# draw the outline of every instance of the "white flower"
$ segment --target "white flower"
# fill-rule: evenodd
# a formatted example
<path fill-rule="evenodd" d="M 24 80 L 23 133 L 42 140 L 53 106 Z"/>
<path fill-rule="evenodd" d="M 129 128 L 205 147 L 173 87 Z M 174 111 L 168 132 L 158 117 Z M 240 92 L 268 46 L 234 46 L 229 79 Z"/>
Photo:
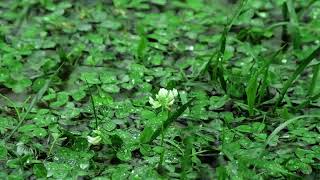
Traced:
<path fill-rule="evenodd" d="M 178 95 L 178 91 L 176 89 L 170 90 L 166 90 L 168 89 L 161 88 L 156 96 L 156 100 L 155 100 L 151 97 L 149 97 L 149 102 L 152 106 L 152 107 L 156 109 L 157 108 L 161 107 L 161 106 L 166 108 L 169 109 L 171 105 L 173 105 L 175 97 Z"/>
<path fill-rule="evenodd" d="M 194 50 L 194 46 L 190 45 L 192 46 L 188 46 L 186 49 L 190 51 L 193 51 Z"/>
<path fill-rule="evenodd" d="M 94 137 L 88 136 L 87 135 L 88 142 L 93 145 L 96 145 L 100 143 L 101 139 L 101 137 L 99 136 Z"/>

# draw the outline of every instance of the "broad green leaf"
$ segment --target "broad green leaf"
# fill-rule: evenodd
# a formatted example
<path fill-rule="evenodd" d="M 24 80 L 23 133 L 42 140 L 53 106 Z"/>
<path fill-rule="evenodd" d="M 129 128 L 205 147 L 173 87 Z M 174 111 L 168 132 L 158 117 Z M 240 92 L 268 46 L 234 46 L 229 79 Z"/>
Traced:
<path fill-rule="evenodd" d="M 103 90 L 109 93 L 119 93 L 120 89 L 117 85 L 113 84 L 103 84 L 101 87 Z"/>
<path fill-rule="evenodd" d="M 259 133 L 263 131 L 266 126 L 264 123 L 256 122 L 255 121 L 252 125 L 252 131 L 255 133 Z"/>
<path fill-rule="evenodd" d="M 34 128 L 32 132 L 32 135 L 39 138 L 43 138 L 47 136 L 48 132 L 47 134 L 47 131 L 43 128 L 36 127 L 38 128 Z"/>
<path fill-rule="evenodd" d="M 64 105 L 68 102 L 69 98 L 69 94 L 66 92 L 60 92 L 58 93 L 57 94 L 56 101 L 51 103 L 50 106 L 54 108 L 56 108 L 60 107 Z"/>
<path fill-rule="evenodd" d="M 104 122 L 102 126 L 104 130 L 111 131 L 115 129 L 116 128 L 116 124 L 110 119 L 111 120 L 106 120 L 108 121 Z"/>
<path fill-rule="evenodd" d="M 150 142 L 154 133 L 155 132 L 151 126 L 145 126 L 140 136 L 140 142 L 142 143 L 146 143 Z"/>
<path fill-rule="evenodd" d="M 102 83 L 107 84 L 111 83 L 115 83 L 117 82 L 117 78 L 116 75 L 110 72 L 101 72 L 103 73 L 99 73 L 99 77 Z"/>
<path fill-rule="evenodd" d="M 214 110 L 218 109 L 222 107 L 228 102 L 230 98 L 226 95 L 224 96 L 214 96 L 210 97 L 210 106 L 209 108 L 213 110 Z"/>
<path fill-rule="evenodd" d="M 117 154 L 116 154 L 119 159 L 123 161 L 127 161 L 131 160 L 132 156 L 132 154 L 129 148 L 128 150 L 124 145 L 124 147 L 120 148 L 121 149 L 117 151 Z"/>
<path fill-rule="evenodd" d="M 34 175 L 38 178 L 46 178 L 47 176 L 47 171 L 44 165 L 42 163 L 40 164 L 34 164 L 33 167 L 33 171 Z"/>
<path fill-rule="evenodd" d="M 90 84 L 98 84 L 100 83 L 100 79 L 99 78 L 98 73 L 94 72 L 84 72 L 86 73 L 82 73 L 80 77 L 80 79 L 84 81 L 84 82 L 88 82 Z"/>
<path fill-rule="evenodd" d="M 69 176 L 72 169 L 72 166 L 68 165 L 70 164 L 61 163 L 51 162 L 47 162 L 49 163 L 45 163 L 45 165 L 47 172 L 47 177 L 57 178 L 61 179 L 66 178 Z"/>
<path fill-rule="evenodd" d="M 236 130 L 241 132 L 250 133 L 252 132 L 252 127 L 249 125 L 241 125 L 237 127 L 236 126 Z"/>

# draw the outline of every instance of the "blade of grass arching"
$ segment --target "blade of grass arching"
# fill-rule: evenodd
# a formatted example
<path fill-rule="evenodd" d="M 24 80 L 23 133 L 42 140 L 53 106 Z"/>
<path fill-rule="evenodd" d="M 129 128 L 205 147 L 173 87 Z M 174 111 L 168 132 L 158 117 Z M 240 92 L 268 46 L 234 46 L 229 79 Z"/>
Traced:
<path fill-rule="evenodd" d="M 273 141 L 275 136 L 281 131 L 285 128 L 290 124 L 300 119 L 305 118 L 320 118 L 320 115 L 303 115 L 301 116 L 295 117 L 288 120 L 281 124 L 275 129 L 272 132 L 268 137 L 265 142 L 262 148 L 265 149 L 259 154 L 259 158 L 257 159 L 260 159 L 265 155 L 268 153 L 267 149 L 266 149 L 268 145 L 269 145 L 271 141 Z"/>
<path fill-rule="evenodd" d="M 216 72 L 217 72 L 217 75 L 219 79 L 220 84 L 223 90 L 227 93 L 227 83 L 224 77 L 224 69 L 222 63 L 223 62 L 219 62 L 218 68 Z"/>
<path fill-rule="evenodd" d="M 301 37 L 299 29 L 299 21 L 297 15 L 295 11 L 294 2 L 291 0 L 287 0 L 286 3 L 287 9 L 288 7 L 288 12 L 290 20 L 290 27 L 289 25 L 292 41 L 293 41 L 293 45 L 294 49 L 298 49 L 301 43 Z"/>
<path fill-rule="evenodd" d="M 315 101 L 319 99 L 320 97 L 320 91 L 319 93 L 311 97 L 310 97 L 302 103 L 297 107 L 296 106 L 296 111 L 299 110 L 300 110 L 308 105 L 313 101 Z"/>
<path fill-rule="evenodd" d="M 12 136 L 18 129 L 22 124 L 26 118 L 27 116 L 38 101 L 42 98 L 44 94 L 47 90 L 51 81 L 51 79 L 48 79 L 44 85 L 40 90 L 34 97 L 31 102 L 26 111 L 18 123 L 18 124 L 13 130 L 5 139 L 5 141 L 9 140 Z"/>
<path fill-rule="evenodd" d="M 187 136 L 184 140 L 183 142 L 184 142 L 185 147 L 183 155 L 181 162 L 181 166 L 182 170 L 181 177 L 182 180 L 189 179 L 187 178 L 187 174 L 192 168 L 192 162 L 191 158 L 192 152 L 193 142 L 193 138 L 191 136 Z"/>
<path fill-rule="evenodd" d="M 235 19 L 240 15 L 244 8 L 247 3 L 248 0 L 241 0 L 241 1 L 238 8 L 237 9 L 235 13 L 232 17 L 228 23 L 227 27 L 227 31 L 228 33 L 231 28 L 233 24 Z"/>
<path fill-rule="evenodd" d="M 310 86 L 308 92 L 308 96 L 312 96 L 314 92 L 316 86 L 316 82 L 317 84 L 320 68 L 320 63 L 318 64 L 313 67 L 313 71 L 312 75 L 313 75 Z"/>
<path fill-rule="evenodd" d="M 252 116 L 254 115 L 254 108 L 256 96 L 258 88 L 258 75 L 259 75 L 258 71 L 253 71 L 247 87 L 246 90 L 247 99 L 249 115 Z"/>
<path fill-rule="evenodd" d="M 216 61 L 213 64 L 211 59 L 209 62 L 211 64 L 212 74 L 211 73 L 212 79 L 216 79 L 216 77 L 218 77 L 220 84 L 222 88 L 226 93 L 227 91 L 227 83 L 224 77 L 224 70 L 223 65 L 224 57 L 226 46 L 227 37 L 230 30 L 233 24 L 235 19 L 239 16 L 245 6 L 247 2 L 247 0 L 242 0 L 239 5 L 239 6 L 236 11 L 231 18 L 228 23 L 224 28 L 223 32 L 221 36 L 220 43 L 220 48 L 217 57 Z M 215 55 L 216 54 L 215 52 L 212 56 L 212 60 Z"/>
<path fill-rule="evenodd" d="M 45 83 L 35 96 L 33 98 L 30 104 L 26 110 L 26 111 L 19 121 L 17 125 L 12 131 L 5 139 L 4 141 L 5 141 L 9 140 L 18 129 L 22 125 L 26 118 L 29 113 L 39 100 L 41 100 L 41 99 L 47 90 L 50 84 L 53 77 L 54 76 L 59 72 L 61 68 L 64 64 L 63 62 L 54 73 L 55 74 L 51 75 L 49 79 L 47 79 Z"/>
<path fill-rule="evenodd" d="M 169 115 L 168 119 L 163 123 L 163 127 L 165 131 L 172 123 L 178 119 L 187 108 L 191 106 L 191 104 L 194 100 L 194 98 L 191 99 L 186 103 L 179 107 L 176 111 Z M 160 127 L 159 130 L 161 129 Z"/>
<path fill-rule="evenodd" d="M 237 10 L 229 20 L 227 24 L 225 26 L 223 31 L 219 42 L 220 46 L 218 51 L 214 51 L 207 62 L 208 63 L 205 63 L 201 69 L 201 71 L 192 79 L 194 80 L 200 77 L 204 72 L 208 71 L 210 75 L 212 80 L 216 80 L 218 76 L 220 82 L 221 82 L 222 87 L 224 87 L 226 83 L 224 77 L 219 73 L 223 73 L 222 63 L 224 55 L 226 44 L 227 36 L 232 26 L 234 21 L 239 15 L 242 11 L 244 7 L 247 2 L 247 0 L 242 0 Z M 216 62 L 212 61 L 216 58 Z M 222 88 L 225 89 L 227 88 Z"/>
<path fill-rule="evenodd" d="M 257 101 L 258 107 L 261 103 L 262 99 L 265 95 L 269 84 L 268 80 L 269 72 L 269 65 L 268 67 L 264 69 L 263 76 L 261 81 L 261 85 L 258 91 L 258 96 L 257 94 L 258 99 Z"/>
<path fill-rule="evenodd" d="M 294 122 L 299 119 L 306 118 L 320 118 L 320 115 L 303 115 L 301 116 L 300 116 L 293 118 L 290 119 L 281 124 L 270 134 L 265 143 L 265 146 L 267 146 L 273 139 L 278 133 L 290 124 Z"/>
<path fill-rule="evenodd" d="M 268 85 L 269 68 L 272 63 L 276 61 L 276 57 L 282 52 L 286 45 L 285 45 L 280 48 L 268 58 L 266 59 L 269 59 L 264 65 L 261 69 L 259 74 L 263 74 L 262 80 L 261 81 L 262 85 L 260 87 L 258 91 L 258 96 L 257 94 L 258 99 L 257 104 L 260 105 L 261 103 L 262 98 L 264 97 L 265 93 L 267 90 L 269 83 Z"/>
<path fill-rule="evenodd" d="M 267 27 L 267 30 L 274 30 L 276 28 L 285 26 L 289 24 L 289 22 L 278 22 L 273 24 L 272 24 Z"/>
<path fill-rule="evenodd" d="M 279 104 L 283 100 L 284 96 L 289 88 L 290 87 L 291 87 L 294 81 L 301 73 L 313 59 L 320 55 L 320 46 L 319 46 L 307 57 L 303 60 L 302 61 L 301 63 L 295 71 L 292 76 L 291 75 L 288 81 L 284 84 L 284 88 L 281 90 L 280 95 L 275 104 L 273 108 L 273 113 L 278 106 Z"/>
<path fill-rule="evenodd" d="M 184 111 L 189 107 L 194 100 L 194 98 L 193 98 L 187 102 L 180 107 L 176 111 L 169 115 L 168 119 L 164 122 L 162 126 L 156 129 L 154 133 L 151 129 L 146 129 L 143 130 L 142 134 L 146 134 L 147 137 L 143 137 L 143 140 L 140 140 L 144 143 L 149 143 L 151 142 L 158 137 L 161 133 L 161 132 L 166 130 L 173 122 L 177 120 L 179 116 L 181 116 Z M 144 132 L 145 130 L 147 131 L 145 132 Z"/>
<path fill-rule="evenodd" d="M 258 103 L 260 103 L 261 99 L 263 96 L 266 90 L 268 85 L 267 81 L 269 69 L 270 65 L 275 61 L 277 55 L 281 52 L 283 47 L 282 46 L 279 50 L 272 54 L 269 60 L 265 60 L 261 58 L 261 60 L 263 60 L 266 62 L 257 70 L 252 70 L 251 76 L 247 87 L 246 90 L 247 100 L 249 115 L 252 116 L 254 115 L 254 110 L 256 102 L 256 98 L 258 97 Z M 263 75 L 260 86 L 258 86 L 259 82 L 258 81 L 258 77 L 260 76 Z"/>
<path fill-rule="evenodd" d="M 253 116 L 255 111 L 254 111 L 256 100 L 258 89 L 261 89 L 261 87 L 258 81 L 258 77 L 263 73 L 264 69 L 267 69 L 268 65 L 272 62 L 265 62 L 265 64 L 263 66 L 256 70 L 253 69 L 255 62 L 250 69 L 250 73 L 251 71 L 249 82 L 246 88 L 247 103 L 248 107 L 249 115 L 252 116 Z"/>

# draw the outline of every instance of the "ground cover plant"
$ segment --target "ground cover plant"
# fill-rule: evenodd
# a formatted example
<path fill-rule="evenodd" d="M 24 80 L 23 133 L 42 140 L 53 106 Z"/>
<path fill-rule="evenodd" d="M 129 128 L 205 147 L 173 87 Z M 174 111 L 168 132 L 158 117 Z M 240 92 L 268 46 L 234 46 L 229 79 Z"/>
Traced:
<path fill-rule="evenodd" d="M 320 1 L 311 0 L 135 0 L 0 0 L 0 179 L 154 179 L 230 179 L 234 180 L 259 179 L 320 179 Z"/>

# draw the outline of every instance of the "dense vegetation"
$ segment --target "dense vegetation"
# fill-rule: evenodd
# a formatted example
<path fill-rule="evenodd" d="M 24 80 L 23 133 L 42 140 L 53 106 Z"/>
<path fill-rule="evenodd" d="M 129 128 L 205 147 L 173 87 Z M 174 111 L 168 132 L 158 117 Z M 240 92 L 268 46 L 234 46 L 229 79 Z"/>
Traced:
<path fill-rule="evenodd" d="M 120 179 L 231 179 L 236 180 L 259 179 L 320 179 L 320 34 L 320 1 L 310 0 L 118 0 L 0 0 L 0 179 Z"/>

